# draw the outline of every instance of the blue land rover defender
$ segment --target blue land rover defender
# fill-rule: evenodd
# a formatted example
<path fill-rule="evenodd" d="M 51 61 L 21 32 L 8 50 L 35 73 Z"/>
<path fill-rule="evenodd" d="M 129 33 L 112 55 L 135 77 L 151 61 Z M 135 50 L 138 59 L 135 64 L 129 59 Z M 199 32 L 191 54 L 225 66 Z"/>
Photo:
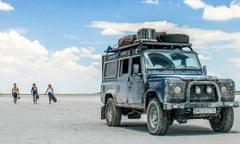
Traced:
<path fill-rule="evenodd" d="M 186 123 L 188 119 L 208 119 L 211 127 L 216 132 L 229 132 L 234 122 L 234 116 L 233 107 L 239 107 L 239 102 L 234 101 L 235 93 L 234 81 L 230 79 L 220 79 L 216 77 L 207 75 L 206 66 L 201 66 L 197 53 L 192 49 L 192 45 L 189 42 L 189 36 L 185 34 L 169 34 L 165 32 L 157 32 L 153 29 L 142 28 L 136 34 L 126 36 L 119 39 L 117 48 L 108 48 L 102 58 L 102 73 L 101 96 L 101 101 L 103 105 L 101 109 L 101 119 L 106 119 L 107 126 L 120 126 L 122 115 L 128 116 L 129 119 L 141 118 L 141 114 L 146 114 L 148 131 L 154 135 L 164 135 L 174 120 L 180 123 Z"/>

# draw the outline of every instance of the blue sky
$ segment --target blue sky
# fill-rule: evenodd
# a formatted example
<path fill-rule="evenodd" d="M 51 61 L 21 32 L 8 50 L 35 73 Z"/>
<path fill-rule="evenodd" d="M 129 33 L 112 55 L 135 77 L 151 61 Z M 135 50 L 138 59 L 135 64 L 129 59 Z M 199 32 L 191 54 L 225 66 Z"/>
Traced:
<path fill-rule="evenodd" d="M 239 47 L 240 43 L 240 0 L 223 0 L 219 1 L 207 0 L 106 0 L 102 1 L 98 0 L 13 0 L 0 0 L 0 63 L 1 67 L 0 76 L 0 92 L 7 92 L 11 90 L 12 84 L 15 81 L 23 92 L 29 92 L 32 83 L 35 82 L 39 85 L 40 91 L 44 92 L 48 83 L 52 83 L 57 92 L 70 92 L 74 93 L 79 92 L 96 92 L 100 90 L 101 72 L 101 56 L 108 45 L 115 45 L 118 39 L 122 36 L 131 33 L 135 33 L 139 28 L 146 27 L 154 28 L 158 31 L 165 31 L 171 33 L 185 33 L 190 35 L 193 48 L 198 52 L 203 65 L 207 65 L 209 74 L 224 78 L 231 78 L 235 80 L 236 84 L 236 89 L 240 91 L 240 51 Z"/>

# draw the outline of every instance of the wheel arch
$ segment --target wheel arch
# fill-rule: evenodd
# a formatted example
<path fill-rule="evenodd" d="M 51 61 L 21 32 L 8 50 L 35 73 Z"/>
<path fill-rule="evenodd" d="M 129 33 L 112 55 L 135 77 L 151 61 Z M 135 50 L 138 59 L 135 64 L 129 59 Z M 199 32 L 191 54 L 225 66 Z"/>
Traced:
<path fill-rule="evenodd" d="M 146 92 L 145 101 L 145 108 L 144 106 L 145 112 L 146 112 L 148 105 L 151 99 L 155 98 L 161 103 L 163 103 L 162 95 L 158 92 L 154 90 L 150 90 Z"/>
<path fill-rule="evenodd" d="M 106 93 L 104 97 L 104 104 L 106 104 L 108 99 L 111 98 L 112 98 L 115 103 L 117 102 L 116 96 L 116 92 L 112 90 L 110 90 L 107 92 Z"/>

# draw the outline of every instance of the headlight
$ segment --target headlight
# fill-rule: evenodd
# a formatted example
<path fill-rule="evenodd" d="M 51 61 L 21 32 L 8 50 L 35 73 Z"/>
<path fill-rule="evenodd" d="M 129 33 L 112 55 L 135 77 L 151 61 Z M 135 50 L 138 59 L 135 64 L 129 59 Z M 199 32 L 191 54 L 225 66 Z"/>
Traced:
<path fill-rule="evenodd" d="M 169 84 L 168 90 L 171 95 L 180 95 L 181 94 L 183 90 L 183 86 L 179 84 Z"/>
<path fill-rule="evenodd" d="M 201 88 L 198 86 L 196 86 L 195 89 L 195 93 L 199 95 L 201 94 Z"/>
<path fill-rule="evenodd" d="M 223 79 L 219 80 L 219 85 L 221 93 L 221 100 L 224 101 L 233 101 L 234 99 L 235 86 L 234 81 L 233 81 L 230 79 Z"/>
<path fill-rule="evenodd" d="M 212 94 L 213 92 L 213 88 L 211 86 L 207 86 L 206 89 L 206 93 L 208 94 Z"/>
<path fill-rule="evenodd" d="M 175 86 L 174 89 L 174 93 L 177 95 L 181 94 L 182 90 L 183 89 L 179 86 Z"/>
<path fill-rule="evenodd" d="M 227 91 L 227 87 L 226 86 L 222 86 L 221 89 L 222 94 L 225 94 Z"/>
<path fill-rule="evenodd" d="M 183 83 L 171 83 L 169 84 L 168 85 L 168 92 L 167 101 L 170 102 L 184 102 L 185 100 L 185 84 Z"/>

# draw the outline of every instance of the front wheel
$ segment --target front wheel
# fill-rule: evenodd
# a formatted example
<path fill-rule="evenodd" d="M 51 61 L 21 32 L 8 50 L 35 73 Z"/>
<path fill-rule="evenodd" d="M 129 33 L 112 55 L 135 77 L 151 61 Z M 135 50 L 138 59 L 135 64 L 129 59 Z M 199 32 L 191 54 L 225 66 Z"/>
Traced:
<path fill-rule="evenodd" d="M 159 101 L 155 98 L 151 100 L 150 101 L 147 108 L 147 126 L 150 133 L 154 135 L 162 135 L 166 134 L 167 131 L 169 127 L 169 115 L 167 111 L 163 110 L 162 105 L 160 105 Z"/>
<path fill-rule="evenodd" d="M 106 105 L 105 112 L 106 121 L 108 126 L 119 126 L 121 121 L 121 114 L 120 110 L 115 104 L 112 98 L 109 98 L 107 101 Z"/>
<path fill-rule="evenodd" d="M 210 125 L 212 129 L 216 132 L 226 132 L 230 131 L 230 130 L 232 127 L 234 120 L 234 115 L 233 108 L 231 107 L 226 107 L 228 108 L 223 108 L 220 113 L 219 116 L 213 118 L 209 120 Z"/>

